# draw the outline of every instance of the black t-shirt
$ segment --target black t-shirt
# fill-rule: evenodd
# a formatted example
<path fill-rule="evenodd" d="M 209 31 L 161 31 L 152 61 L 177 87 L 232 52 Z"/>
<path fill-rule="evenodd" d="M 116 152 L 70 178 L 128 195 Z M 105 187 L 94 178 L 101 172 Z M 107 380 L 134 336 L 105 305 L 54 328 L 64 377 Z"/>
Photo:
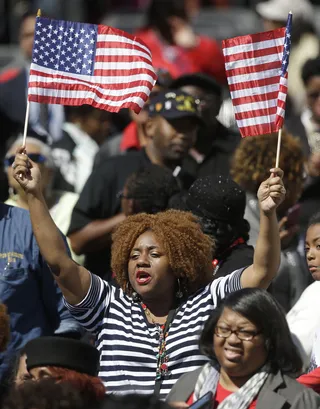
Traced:
<path fill-rule="evenodd" d="M 54 181 L 54 189 L 64 191 L 75 192 L 75 186 L 73 182 L 67 180 L 66 177 L 67 173 L 70 172 L 70 166 L 74 160 L 73 152 L 77 145 L 71 137 L 67 132 L 63 131 L 63 135 L 61 139 L 53 144 L 52 149 L 52 153 L 56 168 L 56 171 Z"/>
<path fill-rule="evenodd" d="M 68 234 L 70 234 L 81 229 L 94 220 L 111 218 L 120 212 L 120 194 L 124 187 L 127 178 L 133 173 L 141 169 L 151 163 L 144 149 L 109 158 L 94 169 L 91 175 L 88 179 L 81 193 L 78 201 L 73 211 Z M 107 279 L 111 276 L 110 269 L 110 243 L 106 243 L 106 248 L 101 251 L 93 252 L 86 254 L 86 260 L 85 265 L 90 271 Z M 187 170 L 183 165 L 178 177 L 181 188 L 188 189 L 196 177 L 195 173 L 196 165 L 188 162 L 188 166 Z"/>

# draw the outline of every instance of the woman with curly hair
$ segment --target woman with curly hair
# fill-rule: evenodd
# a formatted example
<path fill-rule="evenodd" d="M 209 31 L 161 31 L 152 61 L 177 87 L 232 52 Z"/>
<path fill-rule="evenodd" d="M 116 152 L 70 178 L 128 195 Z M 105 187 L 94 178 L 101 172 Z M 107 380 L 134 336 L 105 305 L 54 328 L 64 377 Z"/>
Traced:
<path fill-rule="evenodd" d="M 214 245 L 211 239 L 203 233 L 196 217 L 188 213 L 172 210 L 154 215 L 140 214 L 128 217 L 114 233 L 112 251 L 112 267 L 120 288 L 115 287 L 104 281 L 70 259 L 60 235 L 48 212 L 40 190 L 41 178 L 39 169 L 28 157 L 24 148 L 19 148 L 13 168 L 16 179 L 26 191 L 34 233 L 44 255 L 65 298 L 68 309 L 88 331 L 95 333 L 100 354 L 100 375 L 109 393 L 126 393 L 159 394 L 163 399 L 181 375 L 202 365 L 207 359 L 200 354 L 198 347 L 198 338 L 203 325 L 210 313 L 227 294 L 243 287 L 267 287 L 275 275 L 279 266 L 280 248 L 279 235 L 275 211 L 285 196 L 281 169 L 273 169 L 270 178 L 261 184 L 258 194 L 261 211 L 261 227 L 253 264 L 246 268 L 234 271 L 228 276 L 212 281 L 212 254 Z"/>
<path fill-rule="evenodd" d="M 284 130 L 282 135 L 280 165 L 284 172 L 284 183 L 286 187 L 286 198 L 276 211 L 279 218 L 279 225 L 282 249 L 280 270 L 272 285 L 271 292 L 287 313 L 298 300 L 304 290 L 310 283 L 310 276 L 305 265 L 304 259 L 297 250 L 299 238 L 297 234 L 299 227 L 296 221 L 291 223 L 287 218 L 287 213 L 298 201 L 302 191 L 304 166 L 304 155 L 300 141 Z M 242 139 L 235 152 L 231 167 L 231 174 L 233 178 L 247 193 L 245 217 L 250 224 L 250 235 L 249 244 L 256 245 L 260 227 L 259 205 L 256 196 L 260 183 L 265 179 L 267 172 L 274 162 L 276 156 L 277 142 L 277 133 Z"/>

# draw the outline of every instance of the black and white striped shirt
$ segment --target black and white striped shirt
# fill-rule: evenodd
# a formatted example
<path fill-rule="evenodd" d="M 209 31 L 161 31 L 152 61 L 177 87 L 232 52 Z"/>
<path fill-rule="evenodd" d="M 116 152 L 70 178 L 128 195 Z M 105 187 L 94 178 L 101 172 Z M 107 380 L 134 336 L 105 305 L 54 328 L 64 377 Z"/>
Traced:
<path fill-rule="evenodd" d="M 155 325 L 148 322 L 140 303 L 135 302 L 121 290 L 114 287 L 92 274 L 91 286 L 84 300 L 76 306 L 65 303 L 72 315 L 89 331 L 97 334 L 97 347 L 100 352 L 100 367 L 99 376 L 105 384 L 108 393 L 129 393 L 152 394 L 154 389 L 157 363 L 156 355 L 158 351 L 159 342 L 157 329 Z M 201 331 L 211 312 L 228 293 L 241 289 L 240 279 L 243 269 L 234 272 L 226 277 L 216 279 L 209 285 L 195 293 L 180 305 L 173 320 L 166 340 L 169 374 L 162 382 L 160 393 L 160 398 L 164 399 L 181 375 L 201 366 L 208 360 L 199 353 L 198 342 Z"/>

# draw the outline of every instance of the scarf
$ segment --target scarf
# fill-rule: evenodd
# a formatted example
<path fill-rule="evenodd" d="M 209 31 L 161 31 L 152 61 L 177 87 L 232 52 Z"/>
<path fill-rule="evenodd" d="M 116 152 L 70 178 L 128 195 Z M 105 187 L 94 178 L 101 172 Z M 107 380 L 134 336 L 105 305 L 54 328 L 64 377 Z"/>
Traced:
<path fill-rule="evenodd" d="M 266 364 L 257 372 L 237 391 L 230 395 L 219 404 L 217 409 L 247 409 L 257 395 L 264 384 L 269 374 L 269 368 Z M 210 391 L 215 395 L 220 376 L 220 367 L 215 367 L 210 363 L 204 364 L 204 366 L 196 382 L 194 393 L 194 399 L 197 400 Z"/>

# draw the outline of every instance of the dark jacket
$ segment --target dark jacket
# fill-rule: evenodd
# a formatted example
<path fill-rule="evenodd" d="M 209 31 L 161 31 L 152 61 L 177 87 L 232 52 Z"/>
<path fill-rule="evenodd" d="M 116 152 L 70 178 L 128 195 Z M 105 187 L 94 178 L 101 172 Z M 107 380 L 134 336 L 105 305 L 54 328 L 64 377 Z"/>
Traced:
<path fill-rule="evenodd" d="M 205 155 L 204 160 L 198 166 L 197 174 L 198 178 L 210 175 L 229 175 L 230 167 L 230 163 L 235 150 L 241 140 L 240 134 L 226 127 L 218 122 L 216 129 L 211 132 L 206 131 L 206 134 L 198 135 L 198 147 L 196 144 L 196 149 L 200 152 Z"/>
<path fill-rule="evenodd" d="M 41 254 L 33 233 L 29 213 L 25 210 L 0 203 L 0 272 L 0 299 L 7 307 L 10 318 L 11 338 L 6 352 L 0 355 L 0 381 L 2 381 L 6 372 L 10 358 L 14 353 L 25 345 L 29 340 L 42 336 L 57 334 L 81 334 L 80 325 L 73 319 L 64 305 L 61 292 L 54 280 L 51 271 Z"/>
<path fill-rule="evenodd" d="M 264 385 L 259 392 L 256 409 L 316 409 L 320 408 L 320 396 L 311 390 L 305 387 L 287 375 L 281 373 L 279 370 L 276 374 L 270 374 L 267 379 Z M 198 377 L 203 367 L 182 376 L 173 387 L 167 398 L 167 402 L 186 402 L 193 392 Z"/>

